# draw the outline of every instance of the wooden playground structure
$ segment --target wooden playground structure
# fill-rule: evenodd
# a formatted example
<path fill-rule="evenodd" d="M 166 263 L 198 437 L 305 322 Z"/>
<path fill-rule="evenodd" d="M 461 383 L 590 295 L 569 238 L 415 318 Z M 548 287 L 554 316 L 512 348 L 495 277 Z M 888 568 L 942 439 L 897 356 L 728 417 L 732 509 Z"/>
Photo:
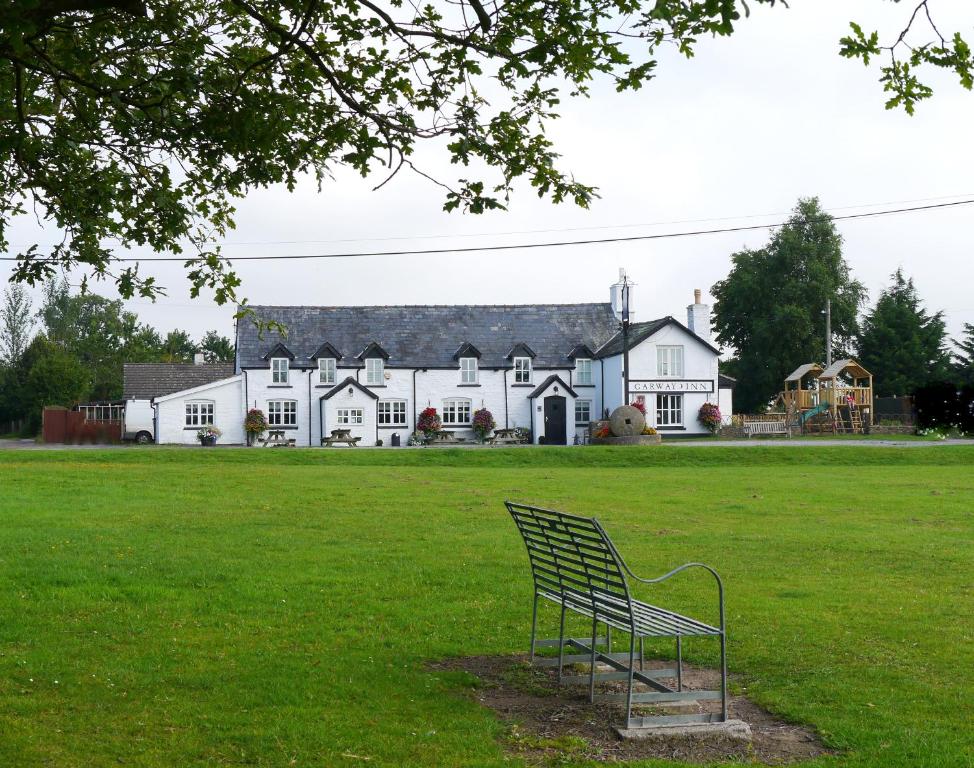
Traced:
<path fill-rule="evenodd" d="M 804 433 L 864 433 L 871 424 L 874 411 L 873 402 L 873 375 L 853 359 L 840 359 L 827 368 L 815 363 L 802 364 L 785 379 L 783 391 L 778 396 L 784 407 L 787 422 L 801 427 Z"/>

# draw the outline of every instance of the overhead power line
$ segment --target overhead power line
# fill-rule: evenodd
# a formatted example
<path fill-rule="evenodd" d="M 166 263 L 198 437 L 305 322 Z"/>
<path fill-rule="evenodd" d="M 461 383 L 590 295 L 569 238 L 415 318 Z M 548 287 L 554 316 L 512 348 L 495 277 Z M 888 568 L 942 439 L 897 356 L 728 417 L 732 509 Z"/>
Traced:
<path fill-rule="evenodd" d="M 488 252 L 595 245 L 681 238 L 771 229 L 787 225 L 789 221 L 676 232 L 549 242 L 457 247 L 449 248 L 304 254 L 221 256 L 220 260 L 226 262 L 306 260 L 373 257 L 386 256 L 412 256 Z M 963 206 L 974 204 L 974 199 L 833 216 L 807 220 L 811 223 L 827 221 L 845 221 Z M 113 263 L 155 263 L 192 261 L 193 257 L 181 256 L 151 258 L 127 257 L 112 259 Z M 17 257 L 4 256 L 0 260 L 15 261 Z"/>

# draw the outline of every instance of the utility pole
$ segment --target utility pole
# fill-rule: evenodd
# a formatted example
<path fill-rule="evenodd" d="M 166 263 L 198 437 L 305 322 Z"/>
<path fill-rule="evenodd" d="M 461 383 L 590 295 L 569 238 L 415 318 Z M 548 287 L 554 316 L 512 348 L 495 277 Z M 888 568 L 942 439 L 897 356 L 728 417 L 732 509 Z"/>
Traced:
<path fill-rule="evenodd" d="M 826 369 L 832 366 L 832 343 L 831 320 L 831 299 L 827 299 L 825 312 L 826 316 Z"/>
<path fill-rule="evenodd" d="M 623 274 L 622 297 L 622 309 L 621 318 L 623 341 L 623 362 L 624 368 L 623 372 L 624 386 L 623 405 L 629 405 L 629 349 L 628 338 L 630 322 L 629 299 L 629 288 L 628 277 Z"/>

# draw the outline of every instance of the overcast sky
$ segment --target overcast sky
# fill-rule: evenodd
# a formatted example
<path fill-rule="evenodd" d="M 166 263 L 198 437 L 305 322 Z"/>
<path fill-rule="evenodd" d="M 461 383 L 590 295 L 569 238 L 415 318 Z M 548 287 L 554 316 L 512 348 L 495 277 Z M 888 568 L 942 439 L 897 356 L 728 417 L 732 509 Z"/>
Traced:
<path fill-rule="evenodd" d="M 378 182 L 342 172 L 320 192 L 310 180 L 292 194 L 281 188 L 257 191 L 239 203 L 238 228 L 227 240 L 226 255 L 460 247 L 490 243 L 518 243 L 652 233 L 780 221 L 800 196 L 818 195 L 827 209 L 839 214 L 869 210 L 852 206 L 974 197 L 974 96 L 946 77 L 934 81 L 936 93 L 913 117 L 886 111 L 877 69 L 838 57 L 838 42 L 853 18 L 894 38 L 912 8 L 879 0 L 792 0 L 790 8 L 758 9 L 731 38 L 702 41 L 692 61 L 669 55 L 661 62 L 658 79 L 637 93 L 616 94 L 607 83 L 595 88 L 590 99 L 564 103 L 563 118 L 549 131 L 577 179 L 599 186 L 601 197 L 589 211 L 540 201 L 526 185 L 513 199 L 509 211 L 477 216 L 442 213 L 442 190 L 406 172 L 376 193 L 370 190 Z M 766 243 L 767 230 L 681 239 L 493 253 L 238 264 L 243 295 L 253 304 L 427 304 L 603 301 L 621 266 L 635 279 L 637 320 L 672 314 L 682 319 L 695 287 L 707 290 L 728 272 L 733 251 Z M 897 266 L 913 277 L 929 310 L 944 310 L 952 335 L 974 318 L 973 206 L 840 223 L 847 260 L 874 300 Z M 179 265 L 157 265 L 152 269 L 171 294 L 154 305 L 141 299 L 128 305 L 161 331 L 184 327 L 197 337 L 212 327 L 230 336 L 233 310 L 191 299 Z M 943 28 L 974 35 L 974 4 L 935 0 L 931 5 Z M 13 246 L 56 239 L 23 222 L 10 235 Z M 428 168 L 448 172 L 434 152 L 420 156 Z M 9 275 L 9 265 L 1 265 L 0 279 Z M 116 295 L 102 284 L 95 291 Z"/>

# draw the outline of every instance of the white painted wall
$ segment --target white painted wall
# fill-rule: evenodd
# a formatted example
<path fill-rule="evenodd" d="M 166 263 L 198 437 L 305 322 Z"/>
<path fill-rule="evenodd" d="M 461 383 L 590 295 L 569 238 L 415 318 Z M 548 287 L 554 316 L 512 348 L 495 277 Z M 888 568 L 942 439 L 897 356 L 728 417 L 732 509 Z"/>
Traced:
<path fill-rule="evenodd" d="M 274 430 L 285 430 L 285 439 L 294 439 L 298 447 L 317 444 L 317 439 L 312 443 L 313 436 L 310 430 L 312 420 L 313 406 L 309 399 L 309 373 L 316 377 L 318 371 L 309 369 L 304 370 L 292 366 L 289 370 L 289 380 L 287 385 L 272 384 L 270 369 L 248 369 L 245 373 L 246 380 L 245 384 L 247 402 L 244 411 L 254 408 L 260 409 L 268 417 L 270 400 L 292 400 L 296 402 L 297 412 L 297 427 L 272 425 Z M 317 396 L 312 399 L 316 406 Z"/>
<path fill-rule="evenodd" d="M 242 396 L 242 377 L 238 375 L 233 377 L 192 389 L 159 398 L 155 402 L 159 427 L 155 442 L 163 444 L 194 444 L 198 442 L 196 434 L 198 427 L 185 427 L 185 407 L 187 402 L 212 402 L 214 406 L 214 423 L 223 433 L 218 442 L 222 444 L 242 444 L 246 442 L 243 426 L 245 411 Z"/>
<path fill-rule="evenodd" d="M 720 388 L 718 391 L 718 405 L 720 409 L 722 418 L 722 422 L 725 426 L 731 424 L 733 412 L 733 390 L 729 388 Z"/>
<path fill-rule="evenodd" d="M 658 346 L 684 346 L 684 373 L 676 379 L 712 379 L 714 392 L 710 393 L 683 392 L 683 428 L 665 431 L 676 435 L 705 434 L 709 431 L 697 421 L 697 414 L 701 405 L 706 402 L 718 402 L 717 379 L 718 355 L 702 344 L 684 328 L 676 324 L 669 324 L 655 334 L 630 350 L 630 380 L 663 378 L 658 375 Z M 657 428 L 656 394 L 631 392 L 629 402 L 641 395 L 645 398 L 648 424 Z M 607 365 L 607 382 L 609 369 Z M 621 369 L 621 355 L 619 364 Z"/>

